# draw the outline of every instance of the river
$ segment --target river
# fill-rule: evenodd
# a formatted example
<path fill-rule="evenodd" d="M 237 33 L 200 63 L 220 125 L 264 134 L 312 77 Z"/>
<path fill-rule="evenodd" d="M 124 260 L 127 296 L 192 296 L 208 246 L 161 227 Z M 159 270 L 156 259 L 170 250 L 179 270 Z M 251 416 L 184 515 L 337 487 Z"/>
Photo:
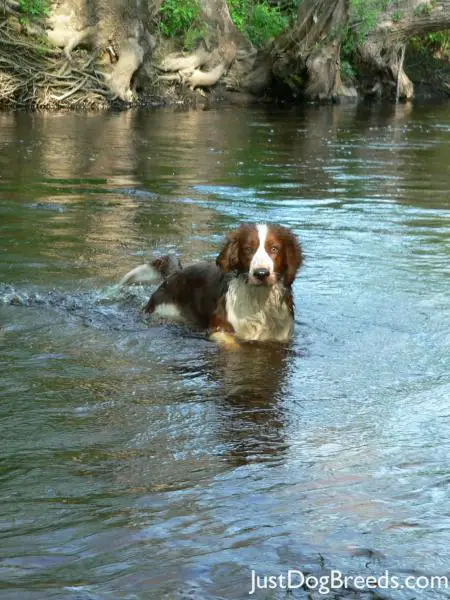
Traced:
<path fill-rule="evenodd" d="M 416 591 L 380 585 L 377 592 L 338 589 L 330 597 L 399 600 L 449 598 L 450 590 L 431 585 L 431 576 L 450 576 L 450 104 L 431 105 L 225 108 L 208 110 L 162 109 L 90 114 L 0 113 L 0 383 L 1 405 L 0 436 L 0 595 L 3 600 L 217 600 L 311 598 L 306 583 L 287 596 L 281 584 L 251 594 L 252 574 L 274 576 L 294 571 L 319 578 L 337 569 L 344 576 L 373 576 L 418 577 Z M 229 351 L 174 323 L 144 320 L 140 309 L 150 293 L 143 285 L 118 290 L 119 278 L 154 252 L 177 252 L 185 263 L 216 257 L 227 231 L 244 221 L 281 223 L 293 229 L 302 241 L 306 262 L 294 286 L 297 331 L 291 345 L 251 344 Z"/>

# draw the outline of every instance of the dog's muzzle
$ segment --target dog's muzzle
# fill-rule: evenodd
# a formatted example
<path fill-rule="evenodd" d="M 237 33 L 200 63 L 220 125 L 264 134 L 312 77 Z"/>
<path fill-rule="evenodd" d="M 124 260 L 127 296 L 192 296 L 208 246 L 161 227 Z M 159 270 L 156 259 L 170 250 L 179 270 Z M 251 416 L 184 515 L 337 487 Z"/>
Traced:
<path fill-rule="evenodd" d="M 260 268 L 253 270 L 252 275 L 255 279 L 261 282 L 263 282 L 269 277 L 270 273 L 269 269 L 265 268 Z"/>

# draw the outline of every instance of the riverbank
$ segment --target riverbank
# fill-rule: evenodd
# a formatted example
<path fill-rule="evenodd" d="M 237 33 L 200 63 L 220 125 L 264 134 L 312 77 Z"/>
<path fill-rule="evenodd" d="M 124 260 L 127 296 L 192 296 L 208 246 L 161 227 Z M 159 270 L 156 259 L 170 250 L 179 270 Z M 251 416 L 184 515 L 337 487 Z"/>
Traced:
<path fill-rule="evenodd" d="M 10 14 L 0 22 L 0 109 L 58 110 L 63 109 L 85 110 L 122 109 L 139 106 L 185 105 L 206 107 L 218 103 L 245 105 L 260 103 L 298 102 L 315 100 L 268 76 L 270 69 L 261 57 L 254 59 L 251 85 L 238 84 L 235 63 L 239 62 L 232 44 L 221 52 L 229 55 L 229 72 L 221 62 L 209 72 L 201 71 L 199 64 L 207 64 L 213 53 L 199 47 L 191 53 L 177 53 L 174 40 L 152 39 L 147 35 L 147 46 L 128 38 L 117 41 L 117 35 L 98 31 L 89 26 L 82 31 L 84 38 L 74 42 L 73 37 L 62 40 L 60 35 L 46 29 L 43 22 L 30 23 L 17 14 Z M 450 97 L 450 52 L 443 53 L 413 40 L 406 47 L 404 65 L 414 88 L 414 97 L 420 100 Z M 357 66 L 347 62 L 340 76 L 338 89 L 327 96 L 314 98 L 320 102 L 353 102 L 368 96 L 378 100 L 382 97 L 378 83 L 367 94 L 367 83 Z M 66 41 L 62 47 L 57 47 L 52 41 Z M 97 39 L 88 39 L 95 34 Z"/>

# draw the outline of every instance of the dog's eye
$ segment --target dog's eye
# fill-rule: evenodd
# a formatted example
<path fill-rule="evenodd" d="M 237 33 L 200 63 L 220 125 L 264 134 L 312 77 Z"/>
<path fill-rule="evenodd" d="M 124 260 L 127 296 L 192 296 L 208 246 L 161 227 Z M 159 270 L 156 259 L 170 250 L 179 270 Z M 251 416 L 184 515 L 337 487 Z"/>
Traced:
<path fill-rule="evenodd" d="M 271 253 L 275 254 L 279 254 L 280 252 L 280 248 L 281 247 L 273 245 L 275 246 L 272 246 L 270 252 L 271 250 Z"/>
<path fill-rule="evenodd" d="M 243 248 L 245 253 L 251 254 L 253 252 L 253 248 L 249 245 L 244 245 L 244 247 Z"/>

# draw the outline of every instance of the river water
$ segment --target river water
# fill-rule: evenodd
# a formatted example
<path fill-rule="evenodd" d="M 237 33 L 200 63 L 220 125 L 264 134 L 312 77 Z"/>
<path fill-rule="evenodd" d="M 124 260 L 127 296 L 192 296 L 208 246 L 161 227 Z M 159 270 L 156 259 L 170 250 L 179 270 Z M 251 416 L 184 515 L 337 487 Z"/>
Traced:
<path fill-rule="evenodd" d="M 260 576 L 287 574 L 289 569 L 320 577 L 338 569 L 342 575 L 420 577 L 420 590 L 381 588 L 376 592 L 335 590 L 331 597 L 412 599 L 449 598 L 450 589 L 427 586 L 428 577 L 450 575 L 450 235 L 450 104 L 425 105 L 188 110 L 165 109 L 107 114 L 50 114 L 0 113 L 0 383 L 1 405 L 0 446 L 0 597 L 5 600 L 287 599 L 320 597 L 307 589 L 259 589 L 251 597 L 252 569 Z M 290 346 L 248 344 L 233 352 L 216 346 L 204 336 L 171 324 L 143 319 L 140 309 L 151 291 L 140 286 L 119 290 L 116 285 L 121 276 L 154 252 L 177 252 L 184 262 L 215 258 L 227 231 L 243 221 L 278 222 L 292 228 L 302 239 L 306 260 L 295 285 L 296 333 Z"/>

